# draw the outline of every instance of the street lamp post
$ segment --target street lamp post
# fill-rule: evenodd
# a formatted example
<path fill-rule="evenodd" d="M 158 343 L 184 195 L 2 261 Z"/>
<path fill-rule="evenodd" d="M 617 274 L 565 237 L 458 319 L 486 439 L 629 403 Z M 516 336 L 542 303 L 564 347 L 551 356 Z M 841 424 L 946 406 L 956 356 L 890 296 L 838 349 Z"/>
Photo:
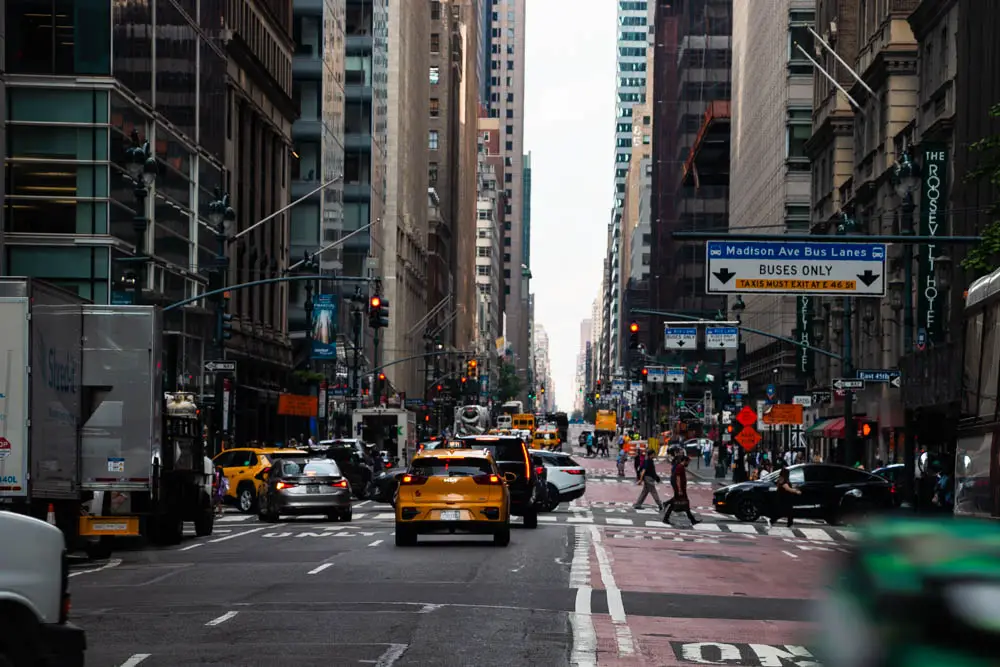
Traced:
<path fill-rule="evenodd" d="M 146 201 L 149 188 L 154 184 L 158 169 L 157 164 L 148 141 L 141 140 L 137 129 L 133 128 L 130 137 L 131 144 L 125 151 L 128 174 L 134 186 L 133 193 L 136 199 L 136 213 L 133 219 L 133 227 L 136 237 L 135 257 L 138 265 L 133 287 L 134 291 L 133 304 L 141 304 L 143 291 L 146 280 L 146 241 L 149 221 L 146 215 Z"/>

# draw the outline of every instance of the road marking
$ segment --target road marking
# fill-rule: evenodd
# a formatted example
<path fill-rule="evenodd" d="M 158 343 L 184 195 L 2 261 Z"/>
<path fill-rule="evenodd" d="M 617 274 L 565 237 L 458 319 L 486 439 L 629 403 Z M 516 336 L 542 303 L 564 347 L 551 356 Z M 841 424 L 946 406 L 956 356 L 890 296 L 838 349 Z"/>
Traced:
<path fill-rule="evenodd" d="M 601 534 L 597 527 L 591 526 L 590 532 L 601 575 L 605 588 L 609 613 L 615 628 L 619 657 L 635 654 L 635 649 L 631 631 L 628 625 L 620 589 L 618 588 L 611 568 L 609 559 L 601 538 Z"/>
<path fill-rule="evenodd" d="M 257 532 L 263 530 L 267 528 L 266 526 L 262 526 L 262 527 L 250 529 L 239 533 L 235 533 L 224 537 L 214 539 L 207 541 L 210 543 L 216 543 L 228 540 L 246 535 Z"/>
<path fill-rule="evenodd" d="M 825 531 L 821 529 L 811 528 L 799 528 L 800 531 L 807 539 L 821 541 L 833 541 L 833 538 Z"/>
<path fill-rule="evenodd" d="M 798 556 L 786 550 L 783 550 L 782 553 L 783 553 L 790 557 L 794 559 L 798 559 Z"/>
<path fill-rule="evenodd" d="M 235 611 L 229 611 L 224 614 L 206 623 L 205 625 L 211 627 L 217 626 L 222 624 L 238 615 L 239 612 Z"/>
<path fill-rule="evenodd" d="M 254 515 L 247 514 L 243 515 L 225 515 L 216 519 L 220 523 L 226 523 L 243 522 L 255 517 L 252 516 Z"/>
<path fill-rule="evenodd" d="M 364 518 L 368 515 L 364 513 L 358 513 L 356 514 L 352 513 L 352 520 L 359 520 Z"/>
<path fill-rule="evenodd" d="M 782 527 L 771 527 L 766 529 L 768 535 L 777 537 L 788 538 L 793 538 L 797 537 L 791 529 Z"/>
<path fill-rule="evenodd" d="M 395 518 L 395 513 L 391 512 L 386 513 L 378 513 L 371 517 L 372 519 L 381 520 L 391 520 Z"/>
<path fill-rule="evenodd" d="M 390 644 L 388 649 L 381 655 L 376 663 L 376 667 L 391 667 L 403 654 L 408 649 L 408 644 Z"/>
<path fill-rule="evenodd" d="M 633 521 L 631 519 L 613 518 L 605 518 L 606 523 L 612 525 L 625 525 L 629 526 L 633 525 Z"/>
<path fill-rule="evenodd" d="M 378 545 L 384 541 L 380 539 L 374 541 L 367 546 L 371 547 L 374 547 Z"/>
<path fill-rule="evenodd" d="M 570 663 L 573 667 L 596 667 L 597 638 L 591 614 L 591 598 L 589 553 L 590 549 L 590 536 L 588 531 L 582 527 L 576 527 L 574 552 L 571 564 L 570 579 L 570 586 L 577 589 L 574 612 L 571 616 L 571 624 L 573 636 L 573 644 Z"/>
<path fill-rule="evenodd" d="M 372 501 L 368 500 L 364 500 L 359 502 L 355 503 L 354 507 L 362 507 L 367 505 Z"/>
<path fill-rule="evenodd" d="M 317 574 L 330 567 L 334 564 L 332 563 L 324 563 L 315 568 L 306 574 L 312 575 Z"/>
<path fill-rule="evenodd" d="M 593 525 L 595 519 L 591 516 L 580 517 L 576 516 L 570 516 L 565 522 L 572 523 L 587 523 Z"/>
<path fill-rule="evenodd" d="M 696 531 L 721 532 L 721 527 L 716 523 L 710 523 L 700 522 L 702 523 L 695 524 L 694 528 Z"/>
<path fill-rule="evenodd" d="M 204 546 L 204 543 L 196 543 L 198 544 L 189 545 L 178 550 L 181 551 L 186 551 L 194 549 L 199 547 Z"/>
<path fill-rule="evenodd" d="M 122 667 L 135 667 L 148 658 L 151 657 L 151 654 L 134 654 L 119 666 Z"/>
<path fill-rule="evenodd" d="M 103 565 L 92 569 L 69 572 L 68 577 L 73 577 L 85 574 L 94 573 L 120 566 L 123 560 L 115 558 Z M 148 656 L 147 654 L 143 659 Z"/>
<path fill-rule="evenodd" d="M 755 526 L 751 524 L 736 523 L 728 525 L 730 532 L 737 533 L 751 534 L 750 533 L 756 534 L 757 530 Z"/>
<path fill-rule="evenodd" d="M 848 540 L 853 541 L 858 539 L 856 531 L 841 529 L 837 529 L 839 530 L 835 531 Z"/>

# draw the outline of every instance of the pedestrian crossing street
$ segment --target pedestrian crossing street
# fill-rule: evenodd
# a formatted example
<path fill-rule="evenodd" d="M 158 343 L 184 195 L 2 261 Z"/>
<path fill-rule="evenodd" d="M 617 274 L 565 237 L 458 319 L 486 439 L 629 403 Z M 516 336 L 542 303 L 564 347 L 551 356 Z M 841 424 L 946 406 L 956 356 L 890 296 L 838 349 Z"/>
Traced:
<path fill-rule="evenodd" d="M 627 475 L 623 477 L 613 476 L 598 476 L 587 474 L 587 484 L 625 484 L 636 485 L 636 480 L 634 476 Z M 688 487 L 714 487 L 715 483 L 707 481 L 693 481 L 688 481 Z"/>
<path fill-rule="evenodd" d="M 653 507 L 638 509 L 614 507 L 612 503 L 603 503 L 606 507 L 580 505 L 575 501 L 568 506 L 564 504 L 555 511 L 538 515 L 539 525 L 589 525 L 619 528 L 640 528 L 675 529 L 715 535 L 767 536 L 816 542 L 849 542 L 856 539 L 856 531 L 846 528 L 830 526 L 818 521 L 798 520 L 792 528 L 768 525 L 764 522 L 746 523 L 711 513 L 711 508 L 694 508 L 705 520 L 692 527 L 685 518 L 677 517 L 672 525 L 664 524 L 659 518 L 659 513 Z M 354 505 L 352 523 L 361 522 L 366 526 L 371 522 L 391 524 L 395 519 L 394 511 L 383 511 L 390 506 L 363 501 Z M 231 532 L 230 526 L 257 522 L 257 515 L 228 513 L 216 519 L 216 533 Z M 326 522 L 325 516 L 305 516 L 282 520 L 282 527 L 311 522 Z M 523 523 L 522 517 L 512 517 L 512 524 L 517 525 Z M 631 516 L 622 516 L 621 509 L 626 509 Z M 329 522 L 333 525 L 352 525 Z M 357 511 L 368 508 L 372 511 Z"/>

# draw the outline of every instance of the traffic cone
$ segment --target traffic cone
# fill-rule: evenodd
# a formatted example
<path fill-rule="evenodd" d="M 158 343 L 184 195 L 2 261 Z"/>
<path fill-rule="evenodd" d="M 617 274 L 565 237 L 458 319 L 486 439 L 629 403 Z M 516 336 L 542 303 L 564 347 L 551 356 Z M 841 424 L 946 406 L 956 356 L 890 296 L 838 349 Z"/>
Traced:
<path fill-rule="evenodd" d="M 48 506 L 47 515 L 47 522 L 52 525 L 56 525 L 56 519 L 55 515 L 54 504 L 50 503 Z"/>

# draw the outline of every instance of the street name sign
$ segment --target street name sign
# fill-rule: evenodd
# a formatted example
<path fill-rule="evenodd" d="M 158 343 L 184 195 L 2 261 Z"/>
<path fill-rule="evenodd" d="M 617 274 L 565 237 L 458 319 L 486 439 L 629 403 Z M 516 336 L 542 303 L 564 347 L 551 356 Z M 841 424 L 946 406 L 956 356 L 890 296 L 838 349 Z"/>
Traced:
<path fill-rule="evenodd" d="M 685 377 L 685 367 L 667 367 L 665 370 L 665 379 L 666 383 L 683 384 Z"/>
<path fill-rule="evenodd" d="M 697 343 L 698 331 L 697 327 L 675 327 L 665 326 L 664 332 L 665 338 L 665 347 L 668 349 L 697 349 Z"/>
<path fill-rule="evenodd" d="M 838 378 L 833 381 L 832 385 L 837 391 L 856 390 L 863 390 L 865 387 L 865 381 L 862 379 L 842 378 Z"/>
<path fill-rule="evenodd" d="M 754 293 L 770 293 L 829 296 L 837 295 L 858 296 L 886 296 L 886 243 L 802 242 L 774 241 L 707 241 L 706 246 L 707 261 L 706 292 L 714 294 Z"/>
<path fill-rule="evenodd" d="M 232 374 L 236 372 L 237 362 L 235 361 L 212 360 L 204 362 L 204 370 L 208 373 L 221 373 Z"/>
<path fill-rule="evenodd" d="M 798 395 L 793 397 L 793 404 L 800 405 L 807 408 L 812 406 L 813 398 L 811 395 Z"/>
<path fill-rule="evenodd" d="M 886 383 L 895 388 L 900 388 L 902 379 L 900 370 L 892 369 L 883 369 L 879 370 L 857 370 L 857 378 L 866 382 L 882 383 Z"/>
<path fill-rule="evenodd" d="M 706 327 L 705 332 L 705 344 L 707 349 L 733 349 L 738 348 L 739 340 L 739 331 L 737 327 Z"/>

